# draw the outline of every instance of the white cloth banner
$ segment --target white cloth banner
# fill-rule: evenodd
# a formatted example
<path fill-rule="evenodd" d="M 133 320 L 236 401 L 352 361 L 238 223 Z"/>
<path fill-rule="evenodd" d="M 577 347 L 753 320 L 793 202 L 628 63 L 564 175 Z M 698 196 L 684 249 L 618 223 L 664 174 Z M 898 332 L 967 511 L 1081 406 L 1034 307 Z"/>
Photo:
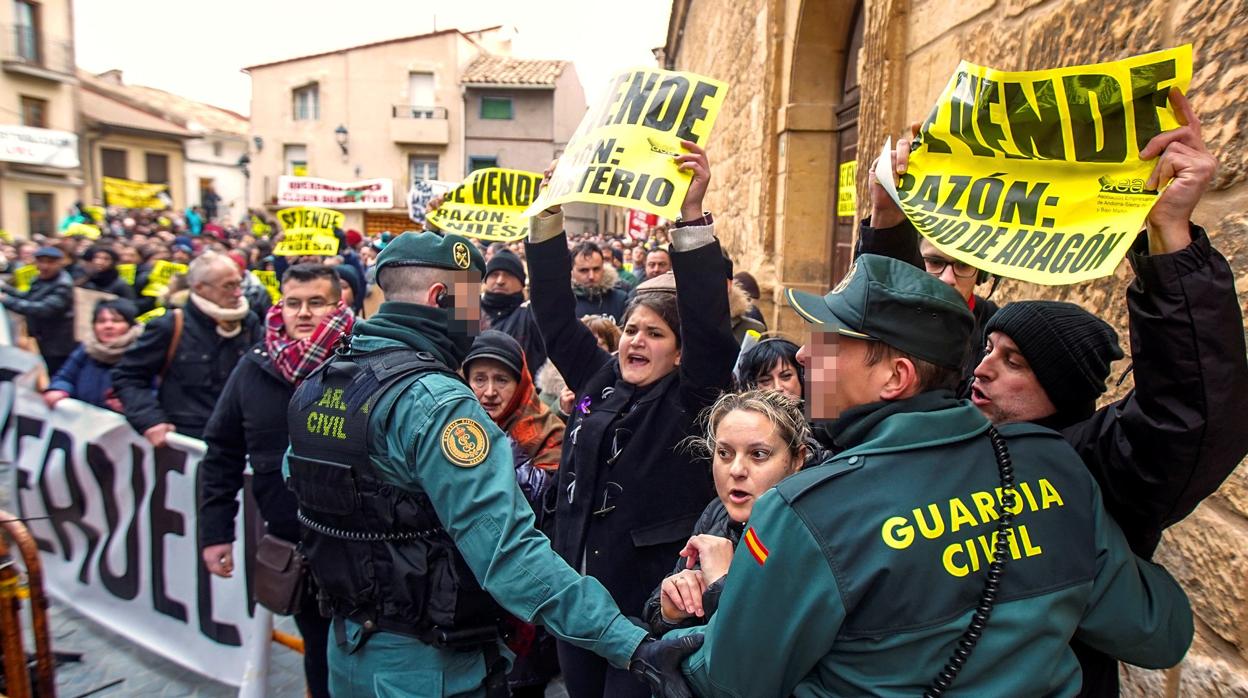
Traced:
<path fill-rule="evenodd" d="M 0 161 L 39 165 L 58 168 L 77 168 L 80 164 L 78 152 L 78 138 L 76 134 L 62 131 L 14 125 L 0 125 Z"/>
<path fill-rule="evenodd" d="M 391 179 L 384 178 L 345 182 L 309 177 L 301 177 L 284 175 L 279 177 L 278 188 L 278 204 L 284 206 L 308 206 L 332 209 L 393 209 L 393 187 Z"/>
<path fill-rule="evenodd" d="M 40 548 L 46 591 L 79 612 L 149 650 L 208 677 L 237 687 L 242 681 L 253 632 L 243 565 L 230 580 L 210 576 L 201 563 L 197 539 L 197 470 L 205 450 L 204 442 L 174 433 L 167 448 L 155 449 L 131 429 L 121 415 L 68 398 L 49 411 L 38 394 L 26 385 L 12 347 L 0 348 L 0 412 L 4 426 L 0 454 L 14 463 L 12 488 L 18 516 L 24 519 Z M 239 517 L 236 541 L 246 541 L 251 512 Z M 236 543 L 236 558 L 247 561 L 249 554 Z"/>
<path fill-rule="evenodd" d="M 408 207 L 409 219 L 416 223 L 423 225 L 425 221 L 425 211 L 428 204 L 435 196 L 444 194 L 454 188 L 454 183 L 435 180 L 419 180 L 412 183 L 408 196 Z"/>

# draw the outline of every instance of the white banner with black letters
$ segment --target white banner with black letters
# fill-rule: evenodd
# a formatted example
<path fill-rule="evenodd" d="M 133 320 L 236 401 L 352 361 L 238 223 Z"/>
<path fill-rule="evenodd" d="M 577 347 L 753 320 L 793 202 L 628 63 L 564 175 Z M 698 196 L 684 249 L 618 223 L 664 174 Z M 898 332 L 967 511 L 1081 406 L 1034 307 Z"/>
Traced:
<path fill-rule="evenodd" d="M 40 546 L 46 592 L 86 616 L 150 650 L 199 673 L 231 685 L 240 685 L 252 637 L 245 568 L 228 580 L 210 576 L 200 561 L 196 532 L 198 468 L 206 447 L 202 441 L 174 434 L 169 447 L 154 449 L 118 414 L 67 398 L 50 411 L 24 377 L 23 353 L 12 347 L 0 347 L 0 411 L 3 427 L 0 455 L 14 465 L 11 487 L 15 508 Z M 254 507 L 244 507 L 238 523 L 237 541 L 248 541 Z M 236 542 L 235 555 L 249 561 L 250 557 Z"/>

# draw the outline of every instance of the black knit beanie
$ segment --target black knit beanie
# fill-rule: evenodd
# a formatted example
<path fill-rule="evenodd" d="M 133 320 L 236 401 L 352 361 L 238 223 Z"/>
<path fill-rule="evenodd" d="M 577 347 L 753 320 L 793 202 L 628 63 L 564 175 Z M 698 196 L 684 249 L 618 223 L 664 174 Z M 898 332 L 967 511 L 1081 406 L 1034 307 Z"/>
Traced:
<path fill-rule="evenodd" d="M 499 362 L 511 370 L 518 381 L 525 364 L 524 352 L 520 344 L 512 337 L 502 332 L 495 330 L 486 330 L 476 337 L 462 364 L 466 376 L 469 364 L 474 360 L 488 358 Z"/>
<path fill-rule="evenodd" d="M 999 331 L 1010 337 L 1019 348 L 1050 399 L 1064 416 L 1077 420 L 1091 415 L 1098 396 L 1105 392 L 1112 361 L 1124 357 L 1116 332 L 1109 324 L 1075 304 L 1055 301 L 1022 301 L 1007 304 L 991 317 L 985 329 L 985 336 L 994 331 Z"/>
<path fill-rule="evenodd" d="M 504 249 L 495 253 L 487 264 L 485 277 L 488 277 L 492 272 L 500 270 L 511 274 L 520 280 L 522 285 L 527 284 L 527 278 L 523 263 L 518 256 L 509 250 Z"/>

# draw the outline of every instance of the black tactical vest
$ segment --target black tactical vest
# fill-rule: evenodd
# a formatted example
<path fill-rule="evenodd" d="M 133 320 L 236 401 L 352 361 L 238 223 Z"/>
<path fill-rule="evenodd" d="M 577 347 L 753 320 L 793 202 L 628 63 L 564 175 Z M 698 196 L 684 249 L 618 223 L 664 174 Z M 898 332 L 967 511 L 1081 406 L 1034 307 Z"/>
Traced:
<path fill-rule="evenodd" d="M 289 486 L 298 500 L 303 548 L 318 588 L 322 612 L 359 622 L 367 632 L 384 631 L 414 636 L 430 644 L 447 647 L 468 647 L 494 641 L 501 611 L 491 597 L 483 591 L 442 526 L 427 496 L 385 483 L 369 460 L 368 418 L 373 409 L 389 410 L 396 395 L 427 371 L 455 374 L 429 354 L 404 348 L 362 354 L 338 354 L 310 376 L 295 392 L 287 412 L 291 444 Z M 396 388 L 387 400 L 379 401 L 391 388 Z"/>

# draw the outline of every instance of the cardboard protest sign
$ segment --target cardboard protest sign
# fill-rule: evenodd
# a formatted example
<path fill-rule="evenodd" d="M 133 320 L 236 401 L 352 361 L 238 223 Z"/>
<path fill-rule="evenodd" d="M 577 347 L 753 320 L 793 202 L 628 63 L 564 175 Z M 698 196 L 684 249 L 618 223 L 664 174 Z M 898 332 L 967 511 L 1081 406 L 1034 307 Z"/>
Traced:
<path fill-rule="evenodd" d="M 285 232 L 283 238 L 274 248 L 274 255 L 287 256 L 319 255 L 330 256 L 337 254 L 339 243 L 334 234 L 334 229 L 343 227 L 346 215 L 341 212 L 327 209 L 310 207 L 296 207 L 281 210 L 277 212 L 278 221 Z"/>
<path fill-rule="evenodd" d="M 141 291 L 141 296 L 158 297 L 164 292 L 173 276 L 179 274 L 187 274 L 188 265 L 163 260 L 159 260 L 154 263 L 146 285 Z"/>
<path fill-rule="evenodd" d="M 281 299 L 280 282 L 275 271 L 257 270 L 252 272 L 265 287 L 269 294 L 274 304 L 275 304 Z"/>
<path fill-rule="evenodd" d="M 531 205 L 538 191 L 543 175 L 536 173 L 498 168 L 487 168 L 474 171 L 458 186 L 447 193 L 442 204 L 428 216 L 430 222 L 441 230 L 490 241 L 513 241 L 525 237 L 528 232 L 528 218 L 526 208 Z"/>
<path fill-rule="evenodd" d="M 425 210 L 430 201 L 437 195 L 443 194 L 455 187 L 455 184 L 436 180 L 419 180 L 412 183 L 408 196 L 408 207 L 409 219 L 418 224 L 425 224 Z"/>
<path fill-rule="evenodd" d="M 135 284 L 137 265 L 132 263 L 125 263 L 121 264 L 117 264 L 116 267 L 119 277 L 123 279 L 126 283 L 132 286 Z"/>
<path fill-rule="evenodd" d="M 152 184 L 117 178 L 103 177 L 102 181 L 105 200 L 107 205 L 129 208 L 141 208 L 164 209 L 168 207 L 167 192 L 168 184 Z"/>
<path fill-rule="evenodd" d="M 668 219 L 676 219 L 692 176 L 680 170 L 673 158 L 684 152 L 679 142 L 686 139 L 704 147 L 727 92 L 728 84 L 699 75 L 638 67 L 615 76 L 603 100 L 588 111 L 569 142 L 548 186 L 525 213 L 531 216 L 553 205 L 574 202 L 597 203 L 644 210 Z"/>
<path fill-rule="evenodd" d="M 1109 63 L 1027 72 L 1005 72 L 961 62 L 912 146 L 907 172 L 893 182 L 888 143 L 876 166 L 876 176 L 921 234 L 946 254 L 1000 276 L 1049 285 L 1071 284 L 1112 274 L 1139 232 L 1159 192 L 1145 187 L 1157 161 L 1141 161 L 1139 153 L 1154 135 L 1180 126 L 1167 101 L 1171 87 L 1186 90 L 1192 74 L 1190 45 Z"/>

